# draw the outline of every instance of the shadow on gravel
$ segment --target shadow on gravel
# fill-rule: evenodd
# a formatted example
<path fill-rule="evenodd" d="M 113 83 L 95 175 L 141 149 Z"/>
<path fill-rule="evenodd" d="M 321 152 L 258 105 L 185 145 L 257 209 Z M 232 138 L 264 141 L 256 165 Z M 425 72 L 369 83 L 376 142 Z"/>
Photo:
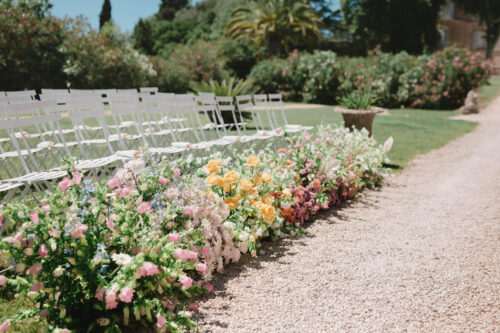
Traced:
<path fill-rule="evenodd" d="M 212 283 L 215 289 L 214 293 L 205 296 L 200 299 L 200 303 L 216 297 L 226 297 L 231 300 L 231 294 L 228 294 L 225 287 L 227 282 L 235 278 L 244 277 L 246 272 L 250 269 L 258 269 L 265 268 L 264 262 L 277 262 L 285 265 L 289 263 L 285 261 L 280 262 L 280 259 L 286 256 L 294 256 L 300 253 L 296 249 L 297 245 L 303 246 L 307 245 L 304 239 L 317 237 L 308 230 L 316 223 L 325 223 L 333 225 L 342 222 L 363 222 L 349 215 L 349 209 L 355 205 L 362 207 L 379 207 L 377 197 L 372 195 L 366 195 L 380 192 L 380 189 L 372 189 L 365 192 L 353 200 L 344 203 L 331 209 L 321 211 L 309 222 L 304 225 L 303 229 L 303 233 L 276 241 L 268 240 L 263 241 L 257 257 L 253 257 L 248 254 L 242 255 L 238 263 L 227 266 L 222 274 L 218 274 L 213 278 Z M 227 328 L 227 324 L 218 320 L 208 322 L 212 326 L 223 328 Z M 194 318 L 201 322 L 205 317 L 202 313 L 198 313 Z M 218 310 L 225 311 L 224 307 Z M 292 251 L 292 245 L 296 248 Z"/>

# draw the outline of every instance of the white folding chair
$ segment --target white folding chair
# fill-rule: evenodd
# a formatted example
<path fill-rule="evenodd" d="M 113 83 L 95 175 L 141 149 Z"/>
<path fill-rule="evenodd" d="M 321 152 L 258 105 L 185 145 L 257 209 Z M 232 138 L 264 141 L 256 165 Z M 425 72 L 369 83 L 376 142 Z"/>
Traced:
<path fill-rule="evenodd" d="M 9 91 L 5 92 L 7 99 L 7 100 L 10 104 L 25 103 L 29 102 L 34 100 L 36 95 L 36 91 L 32 90 L 26 90 L 22 91 Z"/>
<path fill-rule="evenodd" d="M 243 118 L 243 113 L 250 113 L 254 123 L 255 127 L 255 133 L 251 134 L 256 138 L 265 140 L 273 137 L 277 136 L 277 133 L 272 126 L 270 131 L 265 125 L 263 120 L 261 116 L 262 111 L 258 110 L 254 104 L 253 100 L 251 95 L 243 95 L 235 97 L 237 109 L 241 114 Z"/>
<path fill-rule="evenodd" d="M 287 133 L 295 133 L 313 129 L 313 126 L 306 126 L 295 124 L 289 124 L 284 108 L 284 105 L 281 94 L 277 93 L 278 94 L 269 94 L 268 97 L 269 110 L 273 116 L 275 112 L 279 112 L 281 116 L 283 122 L 281 124 L 276 121 L 276 125 L 283 127 L 283 130 Z"/>

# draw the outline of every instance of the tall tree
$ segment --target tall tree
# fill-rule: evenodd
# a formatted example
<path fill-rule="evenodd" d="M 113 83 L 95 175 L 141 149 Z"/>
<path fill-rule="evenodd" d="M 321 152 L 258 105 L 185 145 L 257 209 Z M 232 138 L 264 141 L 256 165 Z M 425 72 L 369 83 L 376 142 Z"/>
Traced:
<path fill-rule="evenodd" d="M 415 54 L 421 53 L 426 50 L 433 50 L 438 46 L 439 38 L 437 27 L 441 7 L 446 0 L 342 0 L 341 5 L 345 23 L 355 42 L 361 45 L 365 51 L 380 45 L 383 50 L 391 52 L 405 51 Z"/>
<path fill-rule="evenodd" d="M 280 55 L 286 55 L 295 47 L 299 47 L 315 41 L 319 36 L 320 32 L 319 28 L 321 21 L 319 17 L 306 0 L 259 0 L 250 2 L 247 6 L 240 7 L 233 12 L 232 17 L 226 28 L 226 34 L 232 38 L 248 38 L 254 40 L 258 45 L 266 47 L 271 54 Z"/>
<path fill-rule="evenodd" d="M 133 34 L 134 46 L 135 48 L 140 50 L 149 55 L 155 54 L 154 53 L 153 27 L 150 20 L 146 20 L 140 19 L 134 28 Z"/>
<path fill-rule="evenodd" d="M 475 15 L 479 15 L 480 22 L 486 26 L 486 35 L 485 37 L 487 45 L 486 50 L 486 56 L 491 59 L 497 42 L 500 36 L 500 0 L 455 0 L 455 2 L 463 7 L 468 12 Z"/>
<path fill-rule="evenodd" d="M 162 0 L 160 4 L 158 15 L 161 19 L 168 20 L 172 20 L 174 19 L 177 12 L 182 9 L 188 6 L 189 2 L 189 0 Z"/>
<path fill-rule="evenodd" d="M 102 29 L 102 28 L 107 22 L 111 21 L 112 15 L 111 13 L 112 9 L 110 0 L 104 0 L 102 7 L 101 12 L 99 16 L 99 28 Z"/>

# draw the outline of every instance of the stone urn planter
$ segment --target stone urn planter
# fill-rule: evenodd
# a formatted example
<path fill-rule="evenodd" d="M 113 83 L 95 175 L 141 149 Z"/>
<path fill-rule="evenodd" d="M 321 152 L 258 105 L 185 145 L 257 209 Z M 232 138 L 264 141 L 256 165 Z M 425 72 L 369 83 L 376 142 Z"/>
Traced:
<path fill-rule="evenodd" d="M 345 127 L 351 129 L 356 129 L 360 130 L 364 128 L 368 131 L 370 136 L 372 136 L 372 132 L 373 122 L 377 114 L 384 112 L 381 108 L 372 107 L 366 110 L 355 110 L 342 107 L 336 107 L 336 111 L 342 113 L 343 118 Z"/>

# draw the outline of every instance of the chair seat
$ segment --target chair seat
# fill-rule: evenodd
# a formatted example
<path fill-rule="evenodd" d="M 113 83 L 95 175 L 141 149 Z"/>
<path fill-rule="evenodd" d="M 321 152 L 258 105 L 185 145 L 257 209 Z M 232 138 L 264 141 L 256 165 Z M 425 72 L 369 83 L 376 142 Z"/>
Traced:
<path fill-rule="evenodd" d="M 23 185 L 22 183 L 16 182 L 0 182 L 0 193 L 2 192 L 6 192 L 16 188 L 22 187 Z"/>
<path fill-rule="evenodd" d="M 115 155 L 108 156 L 100 158 L 88 160 L 81 160 L 76 162 L 76 168 L 79 170 L 86 170 L 100 168 L 122 160 L 122 158 L 121 158 L 115 154 Z"/>

